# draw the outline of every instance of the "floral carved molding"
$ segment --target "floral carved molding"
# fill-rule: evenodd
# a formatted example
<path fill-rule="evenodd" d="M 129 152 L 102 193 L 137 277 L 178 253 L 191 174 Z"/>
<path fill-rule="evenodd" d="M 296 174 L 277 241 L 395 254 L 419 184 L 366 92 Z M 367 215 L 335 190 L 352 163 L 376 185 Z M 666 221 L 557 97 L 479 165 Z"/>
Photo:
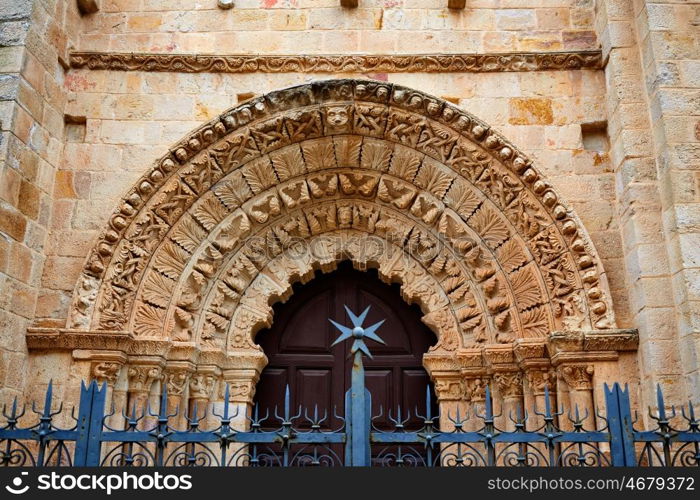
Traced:
<path fill-rule="evenodd" d="M 272 323 L 272 304 L 291 295 L 291 283 L 310 280 L 316 270 L 331 271 L 340 260 L 351 260 L 357 268 L 376 268 L 384 281 L 400 283 L 404 299 L 421 307 L 424 320 L 439 337 L 434 352 L 490 344 L 508 344 L 518 339 L 545 338 L 553 331 L 605 331 L 615 327 L 607 281 L 595 250 L 579 220 L 525 156 L 479 119 L 435 97 L 397 85 L 361 80 L 330 80 L 277 91 L 254 99 L 228 111 L 183 139 L 149 169 L 119 204 L 89 256 L 75 290 L 68 326 L 72 331 L 126 331 L 135 339 L 196 346 L 215 351 L 256 350 L 254 334 Z"/>
<path fill-rule="evenodd" d="M 92 70 L 149 71 L 192 73 L 280 73 L 299 72 L 303 73 L 426 72 L 508 72 L 587 69 L 601 69 L 603 65 L 602 53 L 598 50 L 586 51 L 497 53 L 489 54 L 433 54 L 411 55 L 288 55 L 271 56 L 251 55 L 199 55 L 193 54 L 74 52 L 70 54 L 70 65 L 74 68 L 87 68 Z"/>

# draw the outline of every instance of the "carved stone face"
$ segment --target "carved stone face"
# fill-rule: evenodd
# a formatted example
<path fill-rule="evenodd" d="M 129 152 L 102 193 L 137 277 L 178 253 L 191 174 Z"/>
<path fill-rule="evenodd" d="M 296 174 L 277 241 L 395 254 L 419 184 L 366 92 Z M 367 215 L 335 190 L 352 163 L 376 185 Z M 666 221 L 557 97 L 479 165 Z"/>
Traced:
<path fill-rule="evenodd" d="M 326 114 L 326 120 L 330 127 L 334 129 L 338 129 L 343 127 L 347 125 L 349 121 L 349 113 L 347 108 L 338 106 L 329 108 Z"/>

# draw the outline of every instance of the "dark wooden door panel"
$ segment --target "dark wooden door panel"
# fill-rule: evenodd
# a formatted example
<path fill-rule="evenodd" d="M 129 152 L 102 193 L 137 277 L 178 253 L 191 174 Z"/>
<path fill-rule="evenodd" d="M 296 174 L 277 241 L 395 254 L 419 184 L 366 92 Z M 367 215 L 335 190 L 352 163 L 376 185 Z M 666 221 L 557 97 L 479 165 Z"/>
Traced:
<path fill-rule="evenodd" d="M 316 406 L 322 410 L 332 407 L 333 400 L 332 381 L 334 374 L 330 369 L 312 369 L 305 368 L 297 370 L 297 373 L 294 390 L 298 396 L 297 400 L 299 405 L 306 409 L 311 410 Z"/>

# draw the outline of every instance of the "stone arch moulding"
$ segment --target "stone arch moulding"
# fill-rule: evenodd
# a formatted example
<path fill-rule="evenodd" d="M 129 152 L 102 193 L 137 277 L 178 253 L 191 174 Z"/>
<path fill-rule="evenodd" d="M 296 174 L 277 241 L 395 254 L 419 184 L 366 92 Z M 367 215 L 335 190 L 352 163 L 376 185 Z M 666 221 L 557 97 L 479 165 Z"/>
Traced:
<path fill-rule="evenodd" d="M 221 353 L 255 349 L 254 334 L 271 321 L 271 304 L 289 296 L 292 282 L 310 279 L 315 269 L 331 270 L 340 259 L 349 259 L 358 267 L 376 267 L 384 280 L 401 283 L 405 300 L 418 303 L 439 340 L 435 350 L 446 351 L 495 344 L 512 344 L 520 339 L 545 339 L 554 331 L 602 331 L 616 328 L 607 281 L 595 249 L 581 223 L 524 154 L 482 121 L 440 99 L 401 86 L 367 80 L 327 80 L 271 92 L 225 112 L 178 143 L 148 171 L 122 199 L 88 257 L 74 293 L 66 328 L 72 331 L 127 332 L 136 341 L 163 341 Z"/>

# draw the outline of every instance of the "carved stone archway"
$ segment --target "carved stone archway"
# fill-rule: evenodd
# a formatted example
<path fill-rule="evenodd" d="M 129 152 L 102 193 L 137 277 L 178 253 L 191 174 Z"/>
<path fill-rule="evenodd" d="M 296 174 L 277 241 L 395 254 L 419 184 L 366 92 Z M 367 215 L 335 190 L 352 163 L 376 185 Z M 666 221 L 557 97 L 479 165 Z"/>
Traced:
<path fill-rule="evenodd" d="M 443 400 L 468 398 L 465 372 L 492 377 L 509 394 L 511 384 L 517 396 L 523 377 L 517 346 L 540 346 L 538 370 L 548 372 L 551 358 L 544 346 L 554 331 L 609 332 L 615 325 L 606 276 L 590 239 L 576 216 L 524 155 L 482 121 L 440 99 L 401 86 L 366 80 L 329 80 L 276 91 L 233 108 L 190 134 L 154 165 L 124 197 L 88 257 L 76 288 L 65 334 L 123 332 L 129 336 L 129 359 L 137 360 L 140 345 L 166 345 L 157 364 L 162 368 L 177 361 L 188 374 L 199 373 L 201 362 L 180 353 L 191 352 L 210 360 L 212 376 L 220 377 L 234 358 L 256 360 L 236 369 L 246 370 L 247 402 L 265 357 L 253 341 L 256 331 L 272 322 L 272 304 L 289 296 L 292 282 L 310 279 L 315 269 L 331 270 L 339 260 L 350 259 L 356 267 L 375 266 L 384 280 L 401 283 L 405 299 L 419 304 L 439 341 L 426 358 L 426 367 L 438 381 Z M 481 353 L 477 371 L 463 359 L 475 351 Z"/>

